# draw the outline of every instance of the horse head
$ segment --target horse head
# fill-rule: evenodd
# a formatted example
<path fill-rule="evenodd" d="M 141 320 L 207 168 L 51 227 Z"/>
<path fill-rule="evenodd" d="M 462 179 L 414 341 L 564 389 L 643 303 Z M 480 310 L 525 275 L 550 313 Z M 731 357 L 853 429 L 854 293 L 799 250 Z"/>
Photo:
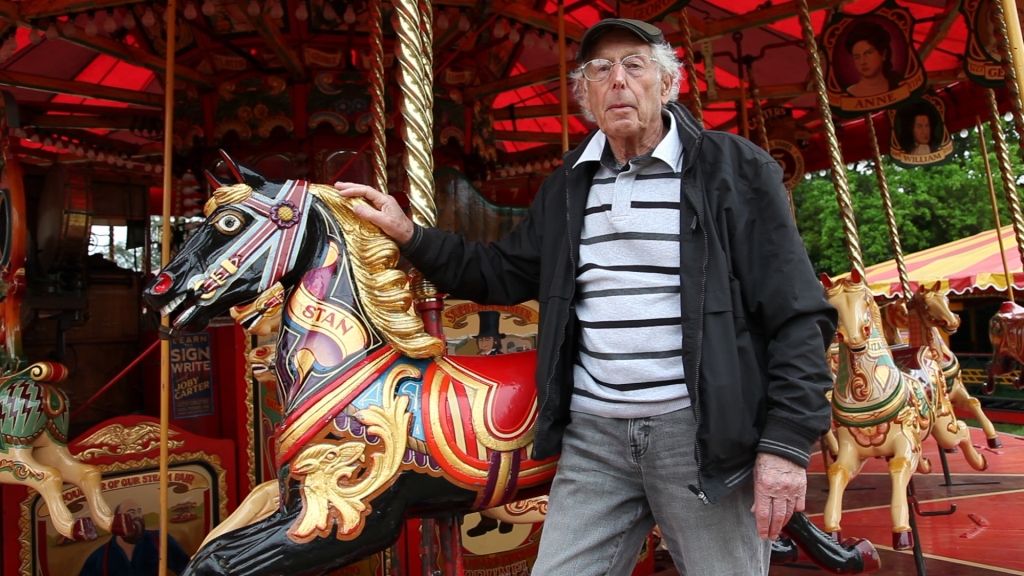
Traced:
<path fill-rule="evenodd" d="M 214 317 L 233 307 L 251 302 L 313 257 L 321 249 L 313 240 L 319 235 L 306 233 L 307 227 L 316 225 L 317 220 L 310 218 L 314 198 L 304 181 L 289 181 L 282 184 L 249 178 L 244 182 L 217 188 L 204 208 L 206 219 L 175 256 L 144 291 L 144 298 L 150 306 L 171 317 L 171 331 L 202 329 Z"/>
<path fill-rule="evenodd" d="M 932 287 L 921 285 L 910 300 L 910 308 L 917 311 L 928 326 L 938 328 L 949 334 L 955 333 L 960 325 L 960 317 L 951 311 L 948 298 L 941 290 L 940 282 L 936 282 Z"/>
<path fill-rule="evenodd" d="M 853 351 L 864 349 L 870 339 L 879 337 L 880 317 L 878 307 L 873 298 L 870 291 L 856 270 L 848 278 L 832 279 L 825 274 L 820 277 L 828 301 L 838 311 L 838 325 L 835 339 Z"/>

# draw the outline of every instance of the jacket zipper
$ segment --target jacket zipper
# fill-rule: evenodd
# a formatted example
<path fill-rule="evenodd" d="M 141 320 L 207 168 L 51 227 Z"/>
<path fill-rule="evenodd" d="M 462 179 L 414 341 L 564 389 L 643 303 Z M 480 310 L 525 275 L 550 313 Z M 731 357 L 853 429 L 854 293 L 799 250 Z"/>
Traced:
<path fill-rule="evenodd" d="M 703 318 L 706 293 L 707 268 L 709 259 L 708 252 L 708 239 L 706 226 L 701 226 L 703 238 L 704 252 L 702 267 L 701 282 L 699 297 L 697 348 L 696 373 L 693 377 L 693 403 L 694 413 L 698 437 L 695 440 L 695 454 L 697 462 L 697 486 L 689 485 L 688 488 L 705 504 L 711 504 L 704 490 L 702 476 L 703 466 L 703 457 L 699 437 L 699 433 L 701 421 L 699 390 L 700 384 L 700 369 L 702 361 L 703 343 Z M 695 214 L 691 227 L 691 231 L 695 230 L 698 224 L 698 215 Z M 700 146 L 694 146 L 695 150 Z"/>
<path fill-rule="evenodd" d="M 544 385 L 545 392 L 544 401 L 538 410 L 538 414 L 545 413 L 544 409 L 551 396 L 551 385 L 557 365 L 557 357 L 561 355 L 561 349 L 564 345 L 568 322 L 572 320 L 568 317 L 561 327 L 560 335 L 557 341 L 555 366 L 553 366 Z M 575 271 L 576 269 L 575 260 L 573 254 L 573 241 L 571 231 L 571 220 L 570 201 L 568 185 L 569 179 L 569 170 L 563 167 L 565 179 L 566 214 L 568 254 L 570 260 L 571 266 L 570 270 Z M 573 279 L 569 300 L 569 307 L 571 312 L 573 307 L 572 302 L 575 290 L 575 282 Z"/>

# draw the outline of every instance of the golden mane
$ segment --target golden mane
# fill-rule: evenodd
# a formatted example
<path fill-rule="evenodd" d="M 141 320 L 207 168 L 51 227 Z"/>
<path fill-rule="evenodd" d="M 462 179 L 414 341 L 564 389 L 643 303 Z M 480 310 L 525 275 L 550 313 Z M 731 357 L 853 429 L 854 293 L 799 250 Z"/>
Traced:
<path fill-rule="evenodd" d="M 213 193 L 204 206 L 204 216 L 208 217 L 214 211 L 221 205 L 232 204 L 241 202 L 249 198 L 253 192 L 252 188 L 248 184 L 241 183 L 232 185 L 219 187 Z"/>
<path fill-rule="evenodd" d="M 354 214 L 351 206 L 366 202 L 362 199 L 342 197 L 332 186 L 311 183 L 308 189 L 328 207 L 341 226 L 360 301 L 364 310 L 374 324 L 395 347 L 405 355 L 416 358 L 424 358 L 442 355 L 445 346 L 443 341 L 426 333 L 421 319 L 412 310 L 412 295 L 406 274 L 396 269 L 399 253 L 397 245 L 374 225 L 363 220 Z"/>

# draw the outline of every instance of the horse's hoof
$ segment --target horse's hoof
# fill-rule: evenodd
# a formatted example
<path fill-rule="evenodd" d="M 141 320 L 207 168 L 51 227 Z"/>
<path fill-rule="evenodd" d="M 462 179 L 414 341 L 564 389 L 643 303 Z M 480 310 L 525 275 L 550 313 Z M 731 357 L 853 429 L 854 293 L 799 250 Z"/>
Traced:
<path fill-rule="evenodd" d="M 913 548 L 913 539 L 912 532 L 894 532 L 892 538 L 893 548 L 896 550 L 905 550 Z"/>
<path fill-rule="evenodd" d="M 869 540 L 861 538 L 848 538 L 841 543 L 843 547 L 853 552 L 861 561 L 860 567 L 857 573 L 869 573 L 877 571 L 881 565 L 880 557 L 877 550 Z"/>
<path fill-rule="evenodd" d="M 72 533 L 74 541 L 90 541 L 97 538 L 97 534 L 95 525 L 92 519 L 88 517 L 76 519 L 72 529 Z"/>
<path fill-rule="evenodd" d="M 842 535 L 841 530 L 836 530 L 832 531 L 827 531 L 827 533 L 836 543 L 840 542 L 842 538 Z"/>
<path fill-rule="evenodd" d="M 996 449 L 1002 447 L 1002 443 L 999 437 L 998 436 L 990 438 L 987 438 L 987 444 L 990 449 Z"/>
<path fill-rule="evenodd" d="M 958 449 L 956 447 L 953 447 L 949 448 L 945 448 L 943 449 L 946 454 L 953 454 L 957 453 Z"/>

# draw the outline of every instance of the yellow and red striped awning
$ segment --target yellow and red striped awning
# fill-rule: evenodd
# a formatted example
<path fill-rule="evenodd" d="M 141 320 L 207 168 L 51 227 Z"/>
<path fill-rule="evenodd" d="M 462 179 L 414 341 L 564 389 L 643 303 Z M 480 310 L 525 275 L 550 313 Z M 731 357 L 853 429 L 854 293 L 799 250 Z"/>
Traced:
<path fill-rule="evenodd" d="M 955 294 L 984 291 L 1005 291 L 1007 284 L 995 228 L 975 235 L 904 256 L 912 291 L 920 285 L 933 285 L 937 280 L 945 292 Z M 870 288 L 876 296 L 895 297 L 902 293 L 895 260 L 889 260 L 866 268 L 866 274 Z M 1024 273 L 1012 226 L 1008 225 L 1000 229 L 1007 264 L 1012 277 L 1015 290 L 1024 290 Z"/>

